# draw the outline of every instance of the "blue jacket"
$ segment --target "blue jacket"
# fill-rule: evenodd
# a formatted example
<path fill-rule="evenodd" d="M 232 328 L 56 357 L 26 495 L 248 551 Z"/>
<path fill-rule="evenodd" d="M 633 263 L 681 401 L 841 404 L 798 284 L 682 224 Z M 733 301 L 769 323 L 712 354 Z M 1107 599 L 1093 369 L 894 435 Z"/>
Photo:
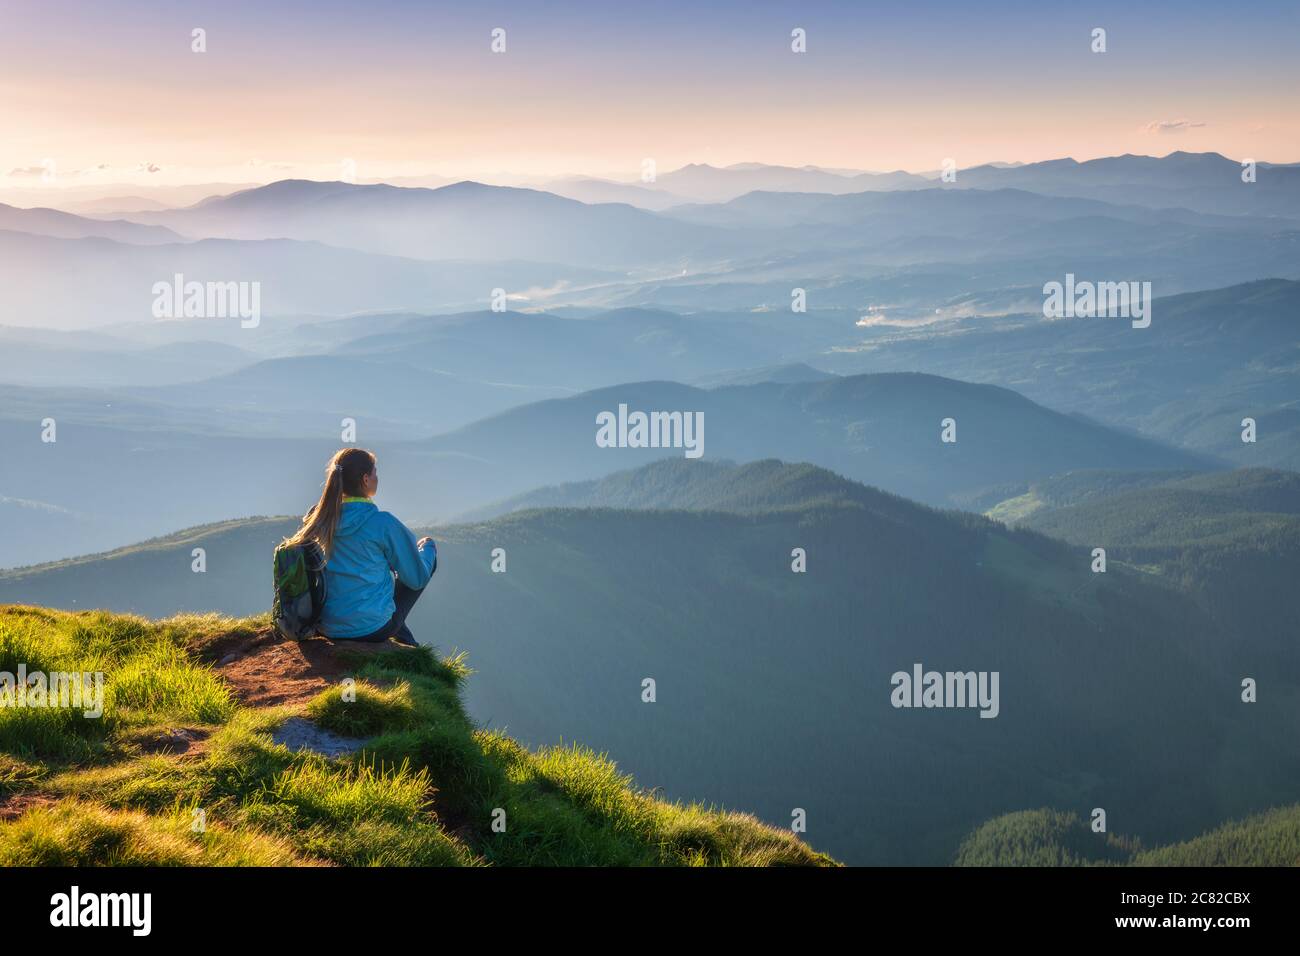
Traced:
<path fill-rule="evenodd" d="M 413 533 L 391 514 L 380 510 L 370 501 L 345 500 L 333 541 L 332 551 L 325 568 L 326 599 L 318 625 L 320 632 L 331 638 L 355 638 L 373 633 L 389 622 L 395 610 L 393 572 L 401 583 L 415 590 L 423 589 L 435 571 L 437 559 L 436 548 L 430 541 L 420 548 Z"/>

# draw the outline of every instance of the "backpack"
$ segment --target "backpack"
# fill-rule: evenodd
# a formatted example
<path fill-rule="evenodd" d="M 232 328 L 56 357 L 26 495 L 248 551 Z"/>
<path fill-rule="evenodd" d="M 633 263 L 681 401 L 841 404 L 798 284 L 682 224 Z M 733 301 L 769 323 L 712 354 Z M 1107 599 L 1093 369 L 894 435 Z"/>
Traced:
<path fill-rule="evenodd" d="M 300 544 L 281 543 L 275 550 L 273 560 L 274 601 L 272 615 L 276 630 L 286 639 L 301 640 L 312 636 L 324 605 L 326 593 L 324 571 L 326 557 L 321 548 L 313 540 Z"/>

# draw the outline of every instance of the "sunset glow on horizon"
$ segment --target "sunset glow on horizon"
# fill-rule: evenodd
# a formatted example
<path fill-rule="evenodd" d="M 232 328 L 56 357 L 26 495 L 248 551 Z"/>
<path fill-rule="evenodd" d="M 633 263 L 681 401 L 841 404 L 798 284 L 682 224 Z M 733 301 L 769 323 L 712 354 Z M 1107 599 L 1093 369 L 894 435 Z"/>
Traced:
<path fill-rule="evenodd" d="M 41 3 L 12 3 L 0 43 L 0 188 L 264 182 L 287 178 L 333 179 L 350 159 L 360 181 L 427 176 L 523 181 L 576 174 L 633 181 L 646 157 L 664 171 L 694 162 L 722 166 L 744 162 L 880 171 L 937 169 L 949 156 L 962 168 L 990 162 L 1207 151 L 1277 163 L 1300 162 L 1300 123 L 1293 91 L 1300 86 L 1296 10 L 1281 4 L 1266 17 L 1211 4 L 1104 5 L 1082 12 L 1005 2 L 978 9 L 963 5 L 745 4 L 700 9 L 677 3 L 621 8 L 571 2 L 541 10 L 532 5 L 489 4 L 465 10 L 407 3 L 226 3 L 214 5 Z M 807 53 L 791 52 L 791 30 L 806 30 Z M 1090 50 L 1090 32 L 1107 30 L 1107 52 Z M 506 30 L 506 52 L 489 49 L 494 28 Z M 194 29 L 205 30 L 206 52 L 190 49 Z"/>

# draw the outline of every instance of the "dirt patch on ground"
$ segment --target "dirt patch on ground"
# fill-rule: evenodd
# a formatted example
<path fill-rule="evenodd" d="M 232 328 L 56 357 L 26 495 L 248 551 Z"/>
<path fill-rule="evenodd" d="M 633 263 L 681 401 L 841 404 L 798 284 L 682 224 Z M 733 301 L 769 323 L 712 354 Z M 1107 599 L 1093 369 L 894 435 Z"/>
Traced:
<path fill-rule="evenodd" d="M 170 728 L 164 731 L 141 738 L 138 742 L 142 753 L 151 754 L 166 754 L 190 757 L 198 756 L 206 751 L 206 742 L 210 735 L 210 731 L 202 728 Z"/>
<path fill-rule="evenodd" d="M 398 647 L 390 642 L 372 644 L 338 643 L 319 637 L 298 641 L 285 640 L 269 629 L 242 641 L 222 646 L 222 656 L 216 660 L 217 671 L 228 681 L 241 704 L 252 707 L 268 707 L 289 704 L 304 703 L 345 677 L 352 676 L 368 657 Z"/>
<path fill-rule="evenodd" d="M 29 810 L 56 803 L 54 798 L 39 794 L 13 794 L 6 796 L 0 796 L 0 822 L 8 821 L 16 819 Z"/>
<path fill-rule="evenodd" d="M 282 640 L 274 629 L 268 626 L 253 630 L 237 628 L 216 634 L 209 634 L 190 640 L 188 649 L 199 661 L 210 664 L 216 664 L 232 654 L 239 655 L 250 652 L 252 649 Z"/>

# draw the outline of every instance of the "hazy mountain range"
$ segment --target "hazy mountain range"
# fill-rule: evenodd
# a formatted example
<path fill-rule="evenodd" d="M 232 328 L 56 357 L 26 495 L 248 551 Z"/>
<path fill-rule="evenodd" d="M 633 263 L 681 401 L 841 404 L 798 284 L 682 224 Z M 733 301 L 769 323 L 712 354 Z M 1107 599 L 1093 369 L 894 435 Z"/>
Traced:
<path fill-rule="evenodd" d="M 797 167 L 748 162 L 721 167 L 697 162 L 675 169 L 624 177 L 558 176 L 540 179 L 523 176 L 495 176 L 484 181 L 492 185 L 536 188 L 585 202 L 623 202 L 654 210 L 688 202 L 725 202 L 754 191 L 843 194 L 857 192 L 922 188 L 937 182 L 960 188 L 1014 188 L 1065 196 L 1085 196 L 1114 202 L 1228 213 L 1295 215 L 1296 164 L 1256 163 L 1254 183 L 1242 181 L 1243 161 L 1218 154 L 1176 151 L 1161 157 L 1128 154 L 1082 161 L 1066 158 L 1031 163 L 997 162 L 952 169 L 946 181 L 942 170 L 878 172 L 807 165 Z M 155 211 L 188 206 L 208 199 L 258 187 L 252 184 L 214 183 L 164 187 L 120 184 L 33 187 L 8 190 L 0 200 L 20 206 L 52 206 L 71 212 L 90 214 Z M 362 180 L 363 184 L 437 188 L 458 182 L 456 176 L 425 175 Z M 1237 186 L 1263 187 L 1251 192 Z"/>
<path fill-rule="evenodd" d="M 671 223 L 652 214 L 620 204 L 586 204 L 541 191 L 464 182 L 435 189 L 289 180 L 210 199 L 186 209 L 135 214 L 137 221 L 166 225 L 187 234 L 236 239 L 288 238 L 323 242 L 391 255 L 430 259 L 475 259 L 492 261 L 537 258 L 601 268 L 624 268 L 682 263 L 724 248 L 714 229 Z"/>
<path fill-rule="evenodd" d="M 1300 282 L 1269 280 L 1214 291 L 1155 299 L 1150 327 L 1137 330 L 1121 320 L 1089 318 L 1043 322 L 1040 315 L 1013 317 L 1002 323 L 958 322 L 925 335 L 895 336 L 885 343 L 867 341 L 857 350 L 839 350 L 822 363 L 831 370 L 922 369 L 967 380 L 998 382 L 1048 405 L 1135 429 L 1170 442 L 1227 458 L 1240 465 L 1300 466 Z M 1257 421 L 1256 442 L 1244 444 L 1242 420 L 1248 417 Z"/>
<path fill-rule="evenodd" d="M 456 515 L 544 484 L 590 479 L 681 450 L 598 448 L 595 414 L 628 408 L 705 413 L 705 457 L 747 460 L 772 456 L 810 461 L 918 500 L 981 509 L 1024 492 L 1030 482 L 1078 468 L 1201 469 L 1238 465 L 1295 467 L 1300 441 L 1295 323 L 1300 283 L 1273 281 L 1155 301 L 1149 329 L 1106 318 L 1048 321 L 1032 316 L 964 320 L 913 329 L 858 329 L 834 313 L 677 314 L 633 309 L 571 317 L 484 312 L 448 316 L 370 315 L 335 321 L 268 322 L 258 333 L 202 320 L 116 327 L 92 336 L 5 329 L 3 402 L 0 429 L 17 448 L 32 443 L 41 456 L 0 462 L 0 491 L 22 505 L 22 533 L 0 547 L 0 566 L 49 559 L 121 544 L 186 525 L 248 514 L 298 512 L 308 505 L 301 476 L 315 474 L 351 417 L 360 437 L 393 463 L 388 491 L 404 512 L 426 519 Z M 86 488 L 83 475 L 108 466 L 126 487 Z M 40 444 L 41 421 L 59 422 L 58 446 Z M 862 370 L 926 369 L 943 375 L 861 375 Z M 258 468 L 266 478 L 243 492 L 238 475 Z M 955 419 L 957 443 L 940 442 L 941 421 Z M 703 388 L 646 379 L 657 374 L 718 387 Z M 1241 442 L 1245 417 L 1256 420 L 1256 442 Z M 963 379 L 1004 387 L 976 388 Z"/>
<path fill-rule="evenodd" d="M 179 235 L 164 227 L 140 225 L 123 219 L 109 220 L 91 219 L 52 209 L 38 208 L 24 209 L 0 204 L 0 232 L 14 232 L 68 239 L 99 238 L 111 239 L 122 243 L 148 245 L 177 242 L 182 239 Z"/>
<path fill-rule="evenodd" d="M 1041 285 L 1068 273 L 1149 281 L 1160 296 L 1267 278 L 1300 278 L 1296 249 L 1300 232 L 1300 168 L 1260 164 L 1255 183 L 1242 183 L 1239 164 L 1214 154 L 1172 155 L 960 169 L 954 183 L 901 173 L 878 174 L 744 164 L 724 169 L 693 165 L 658 176 L 655 183 L 567 189 L 584 201 L 537 189 L 459 182 L 434 188 L 290 180 L 215 195 L 179 208 L 116 211 L 95 219 L 44 209 L 0 208 L 0 312 L 10 324 L 70 328 L 149 320 L 153 284 L 181 273 L 192 280 L 259 283 L 265 315 L 345 315 L 369 309 L 441 312 L 488 306 L 497 289 L 525 308 L 647 306 L 687 311 L 789 309 L 793 287 L 806 289 L 809 310 L 864 310 L 872 306 L 932 313 L 1003 313 L 1041 305 Z M 683 203 L 663 203 L 660 188 Z"/>
<path fill-rule="evenodd" d="M 924 502 L 951 504 L 974 502 L 1040 477 L 1076 468 L 1154 469 L 1218 467 L 1216 460 L 1048 410 L 1004 389 L 915 374 L 884 374 L 788 384 L 771 383 L 706 390 L 669 382 L 631 383 L 523 405 L 431 438 L 394 440 L 356 418 L 358 439 L 376 450 L 384 462 L 386 499 L 401 513 L 428 519 L 453 515 L 546 483 L 593 478 L 658 458 L 686 456 L 685 448 L 598 447 L 597 414 L 626 408 L 703 414 L 702 453 L 711 458 L 750 459 L 774 456 L 810 461 Z M 222 412 L 222 379 L 181 400 L 114 409 L 92 398 L 21 390 L 13 394 L 0 430 L 7 447 L 32 447 L 33 454 L 0 460 L 0 484 L 9 496 L 97 516 L 92 528 L 79 536 L 31 533 L 0 545 L 0 566 L 70 555 L 225 517 L 306 511 L 314 474 L 339 442 L 343 419 L 326 404 L 295 408 L 293 387 L 261 393 L 282 421 L 296 422 L 296 436 L 271 437 L 239 415 Z M 59 423 L 56 443 L 40 442 L 41 422 L 51 413 Z M 436 393 L 416 376 L 404 386 L 422 396 Z M 942 441 L 945 418 L 955 420 L 955 444 Z M 384 405 L 385 415 L 418 414 L 418 408 Z M 112 482 L 86 483 L 90 473 L 110 473 Z M 353 364 L 346 372 L 359 375 L 365 367 Z"/>

